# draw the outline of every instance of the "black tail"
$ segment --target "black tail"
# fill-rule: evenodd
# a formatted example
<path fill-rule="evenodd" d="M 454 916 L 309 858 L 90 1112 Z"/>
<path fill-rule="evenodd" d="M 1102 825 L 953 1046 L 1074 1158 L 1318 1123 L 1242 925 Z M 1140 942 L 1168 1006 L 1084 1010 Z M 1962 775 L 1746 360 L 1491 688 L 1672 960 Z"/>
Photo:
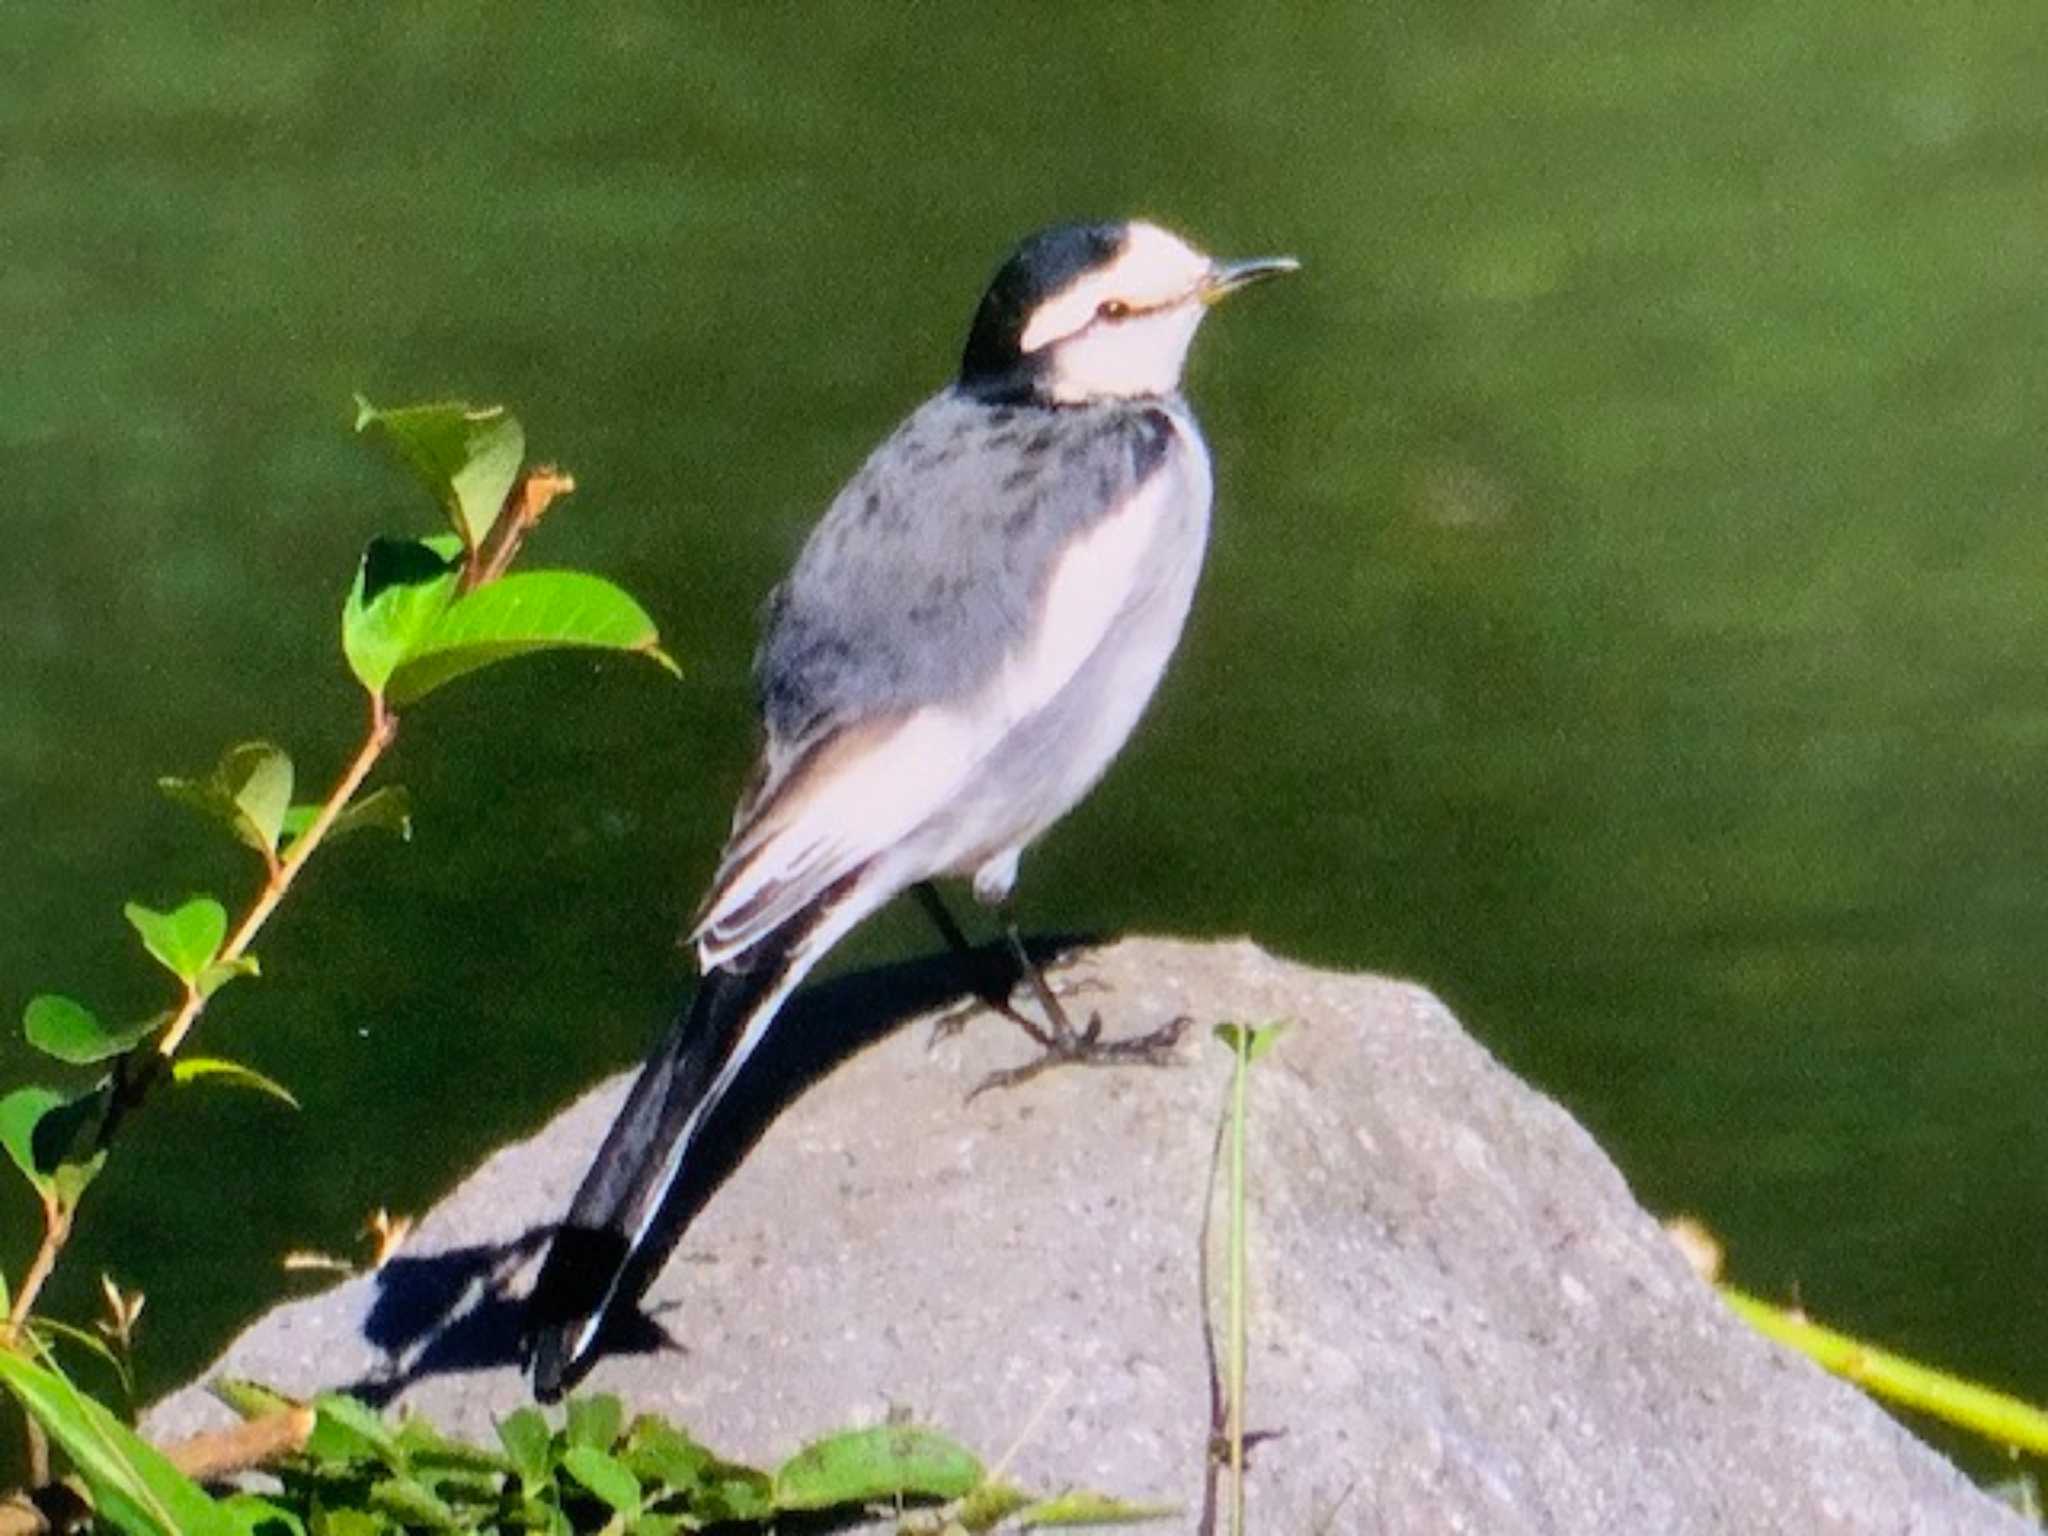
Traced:
<path fill-rule="evenodd" d="M 602 1326 L 614 1305 L 634 1301 L 679 1237 L 690 1211 L 670 1198 L 690 1148 L 740 1063 L 751 1050 L 796 980 L 788 947 L 769 941 L 748 955 L 746 970 L 714 969 L 704 976 L 687 1011 L 679 1016 L 641 1071 L 551 1244 L 529 1306 L 532 1368 L 536 1395 L 545 1402 L 557 1398 L 595 1362 Z"/>

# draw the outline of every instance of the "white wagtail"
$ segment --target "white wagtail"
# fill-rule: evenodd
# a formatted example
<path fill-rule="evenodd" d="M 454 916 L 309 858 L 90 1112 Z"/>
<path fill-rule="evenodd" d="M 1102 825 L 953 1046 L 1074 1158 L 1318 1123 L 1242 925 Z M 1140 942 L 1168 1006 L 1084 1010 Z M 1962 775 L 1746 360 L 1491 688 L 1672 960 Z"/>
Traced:
<path fill-rule="evenodd" d="M 681 1215 L 663 1213 L 694 1139 L 791 992 L 837 940 L 891 898 L 914 887 L 957 945 L 930 880 L 965 875 L 982 903 L 1005 903 L 1022 853 L 1094 786 L 1133 730 L 1178 642 L 1204 557 L 1212 495 L 1211 458 L 1179 385 L 1187 351 L 1208 307 L 1241 287 L 1297 268 L 1288 258 L 1219 264 L 1149 222 L 1061 226 L 1027 238 L 996 273 L 974 317 L 956 380 L 914 411 L 837 496 L 769 602 L 754 674 L 766 739 L 692 934 L 702 978 L 691 1005 L 646 1064 L 557 1233 L 536 1291 L 533 1366 L 537 1392 L 552 1398 L 593 1363 L 601 1327 L 637 1257 L 673 1242 Z M 1033 1034 L 1055 1059 L 1146 1053 L 1157 1038 L 1116 1045 L 1073 1030 L 1010 926 L 1011 947 L 1049 1017 Z"/>

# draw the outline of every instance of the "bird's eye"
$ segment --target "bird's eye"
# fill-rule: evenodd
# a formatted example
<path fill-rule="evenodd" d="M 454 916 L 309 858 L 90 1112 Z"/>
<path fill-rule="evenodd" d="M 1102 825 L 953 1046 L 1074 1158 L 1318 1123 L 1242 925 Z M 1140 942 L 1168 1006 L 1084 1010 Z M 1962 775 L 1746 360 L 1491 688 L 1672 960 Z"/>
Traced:
<path fill-rule="evenodd" d="M 1109 299 L 1100 303 L 1096 312 L 1098 318 L 1107 321 L 1119 321 L 1129 317 L 1132 312 L 1131 306 L 1123 300 Z"/>

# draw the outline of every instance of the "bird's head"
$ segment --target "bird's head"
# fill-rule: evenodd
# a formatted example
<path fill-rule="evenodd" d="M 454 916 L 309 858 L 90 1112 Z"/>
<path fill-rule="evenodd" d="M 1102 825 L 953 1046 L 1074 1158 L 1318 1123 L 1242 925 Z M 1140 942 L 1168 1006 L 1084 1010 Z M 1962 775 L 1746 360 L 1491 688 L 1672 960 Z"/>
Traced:
<path fill-rule="evenodd" d="M 1149 222 L 1057 226 L 1027 238 L 998 270 L 980 304 L 962 357 L 961 388 L 990 399 L 1026 398 L 1060 404 L 1170 394 L 1177 389 L 1188 349 L 1209 305 L 1253 282 L 1298 269 L 1292 257 L 1219 263 Z"/>

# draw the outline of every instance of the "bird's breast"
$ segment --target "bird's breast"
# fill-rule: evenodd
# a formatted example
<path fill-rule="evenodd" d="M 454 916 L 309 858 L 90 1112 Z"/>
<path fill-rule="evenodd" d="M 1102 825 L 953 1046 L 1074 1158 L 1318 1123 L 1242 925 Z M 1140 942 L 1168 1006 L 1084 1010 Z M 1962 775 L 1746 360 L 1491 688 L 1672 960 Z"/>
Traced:
<path fill-rule="evenodd" d="M 1005 714 L 1018 720 L 1046 708 L 1075 681 L 1090 658 L 1107 646 L 1157 656 L 1154 678 L 1177 637 L 1190 600 L 1206 542 L 1210 491 L 1204 457 L 1177 442 L 1138 485 L 1113 508 L 1078 529 L 1053 556 L 1025 645 L 1007 657 L 1000 686 Z"/>

